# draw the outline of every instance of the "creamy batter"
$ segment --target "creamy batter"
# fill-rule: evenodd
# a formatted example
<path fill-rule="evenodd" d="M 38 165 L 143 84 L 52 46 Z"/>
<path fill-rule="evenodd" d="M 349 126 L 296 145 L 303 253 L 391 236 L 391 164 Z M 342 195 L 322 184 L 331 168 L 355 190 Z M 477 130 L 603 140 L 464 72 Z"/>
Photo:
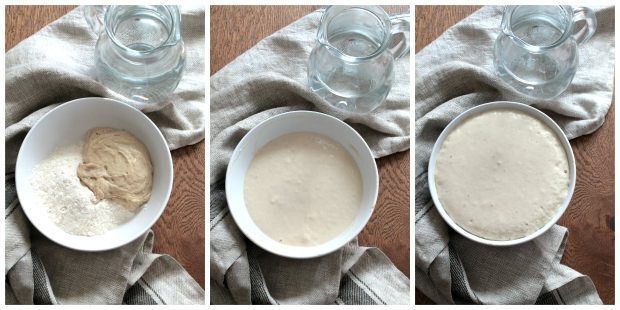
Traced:
<path fill-rule="evenodd" d="M 449 216 L 462 228 L 480 237 L 491 240 L 513 240 L 529 235 L 544 226 L 558 210 L 567 195 L 569 186 L 569 172 L 567 155 L 557 135 L 541 121 L 520 111 L 505 109 L 499 109 L 486 112 L 467 119 L 451 132 L 444 141 L 436 159 L 435 180 L 438 197 Z"/>
<path fill-rule="evenodd" d="M 266 235 L 283 244 L 299 246 L 310 246 L 322 244 L 332 239 L 344 231 L 354 221 L 360 207 L 362 195 L 362 178 L 356 163 L 349 153 L 336 142 L 325 136 L 313 133 L 294 133 L 281 136 L 268 143 L 256 153 L 245 175 L 244 188 L 244 200 L 251 218 Z"/>
<path fill-rule="evenodd" d="M 81 181 L 94 193 L 96 201 L 104 199 L 109 199 L 134 212 L 150 199 L 152 184 L 153 171 L 149 152 L 145 145 L 129 132 L 112 128 L 99 127 L 89 130 L 86 137 L 82 153 L 84 162 L 78 166 L 77 174 Z"/>

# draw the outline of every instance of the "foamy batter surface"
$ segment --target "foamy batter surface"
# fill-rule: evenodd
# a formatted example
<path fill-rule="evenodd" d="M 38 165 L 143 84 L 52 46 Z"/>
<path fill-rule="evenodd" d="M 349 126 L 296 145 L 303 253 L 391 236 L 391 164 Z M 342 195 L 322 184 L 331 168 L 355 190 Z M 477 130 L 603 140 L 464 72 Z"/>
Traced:
<path fill-rule="evenodd" d="M 264 233 L 273 239 L 284 244 L 299 246 L 310 246 L 325 243 L 344 231 L 354 221 L 360 207 L 362 195 L 362 178 L 356 163 L 347 151 L 336 142 L 325 136 L 313 133 L 294 133 L 279 137 L 268 143 L 256 153 L 245 176 L 244 187 L 244 199 L 251 218 Z"/>
<path fill-rule="evenodd" d="M 513 240 L 529 235 L 544 226 L 558 210 L 568 193 L 569 182 L 568 159 L 560 141 L 555 133 L 541 121 L 519 111 L 506 109 L 498 109 L 474 116 L 463 122 L 447 136 L 437 156 L 434 176 L 438 196 L 445 210 L 456 223 L 467 231 L 485 239 L 496 240 Z"/>

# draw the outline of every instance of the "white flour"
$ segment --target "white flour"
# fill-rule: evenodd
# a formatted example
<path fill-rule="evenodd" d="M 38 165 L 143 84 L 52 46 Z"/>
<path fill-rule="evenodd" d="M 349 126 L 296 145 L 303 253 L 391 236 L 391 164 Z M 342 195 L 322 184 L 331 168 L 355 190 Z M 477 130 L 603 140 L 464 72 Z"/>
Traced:
<path fill-rule="evenodd" d="M 94 202 L 94 194 L 85 186 L 81 184 L 77 174 L 77 167 L 82 161 L 82 143 L 56 149 L 50 156 L 35 166 L 30 181 L 42 208 L 47 211 L 49 219 L 63 230 L 70 234 L 87 236 L 100 235 L 128 221 L 134 214 L 121 206 L 108 200 L 103 200 L 96 204 Z"/>

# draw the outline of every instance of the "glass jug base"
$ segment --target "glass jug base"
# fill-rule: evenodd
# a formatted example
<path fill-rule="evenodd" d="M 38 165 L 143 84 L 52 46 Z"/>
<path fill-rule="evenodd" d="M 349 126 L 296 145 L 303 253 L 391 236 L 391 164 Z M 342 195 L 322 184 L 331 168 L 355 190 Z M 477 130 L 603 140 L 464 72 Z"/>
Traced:
<path fill-rule="evenodd" d="M 120 76 L 111 72 L 110 68 L 108 68 L 103 64 L 97 63 L 97 80 L 107 88 L 126 98 L 129 101 L 145 104 L 154 104 L 166 101 L 177 87 L 181 79 L 184 63 L 180 63 L 178 67 L 162 76 L 154 78 L 143 78 L 141 79 L 129 76 Z"/>
<path fill-rule="evenodd" d="M 501 66 L 496 63 L 495 68 L 497 75 L 501 77 L 506 82 L 516 90 L 521 93 L 528 96 L 540 99 L 551 99 L 561 94 L 567 89 L 571 82 L 576 70 L 570 70 L 560 75 L 556 75 L 553 79 L 549 80 L 544 77 L 519 74 L 519 72 L 515 72 L 509 71 L 506 67 Z"/>
<path fill-rule="evenodd" d="M 371 111 L 378 107 L 386 98 L 389 92 L 390 86 L 378 87 L 367 93 L 360 94 L 353 92 L 337 92 L 331 89 L 317 76 L 309 76 L 309 85 L 311 90 L 333 106 L 342 110 L 357 113 L 366 113 Z"/>

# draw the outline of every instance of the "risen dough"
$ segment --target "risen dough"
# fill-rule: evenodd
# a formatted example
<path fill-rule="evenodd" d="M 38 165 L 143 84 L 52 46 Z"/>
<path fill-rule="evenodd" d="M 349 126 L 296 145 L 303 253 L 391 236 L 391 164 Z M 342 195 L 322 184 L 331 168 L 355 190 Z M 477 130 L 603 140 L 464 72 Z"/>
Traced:
<path fill-rule="evenodd" d="M 322 244 L 332 239 L 344 231 L 354 221 L 360 207 L 362 194 L 362 179 L 358 168 L 352 157 L 342 146 L 325 136 L 312 133 L 294 133 L 279 137 L 268 143 L 256 153 L 245 175 L 244 188 L 244 199 L 251 218 L 264 233 L 276 241 L 289 245 L 306 246 Z"/>
<path fill-rule="evenodd" d="M 103 199 L 109 199 L 125 207 L 131 211 L 135 211 L 150 199 L 152 187 L 152 178 L 153 172 L 149 153 L 144 144 L 128 132 L 111 128 L 98 127 L 88 131 L 83 149 L 83 163 L 78 166 L 77 174 L 80 179 L 95 195 L 96 201 Z"/>
<path fill-rule="evenodd" d="M 543 122 L 524 113 L 515 110 L 501 109 L 486 112 L 472 117 L 462 123 L 450 133 L 444 141 L 436 159 L 435 180 L 438 197 L 446 211 L 457 224 L 466 230 L 485 239 L 496 240 L 512 240 L 529 235 L 544 226 L 557 211 L 567 196 L 569 183 L 567 155 L 556 134 Z"/>

